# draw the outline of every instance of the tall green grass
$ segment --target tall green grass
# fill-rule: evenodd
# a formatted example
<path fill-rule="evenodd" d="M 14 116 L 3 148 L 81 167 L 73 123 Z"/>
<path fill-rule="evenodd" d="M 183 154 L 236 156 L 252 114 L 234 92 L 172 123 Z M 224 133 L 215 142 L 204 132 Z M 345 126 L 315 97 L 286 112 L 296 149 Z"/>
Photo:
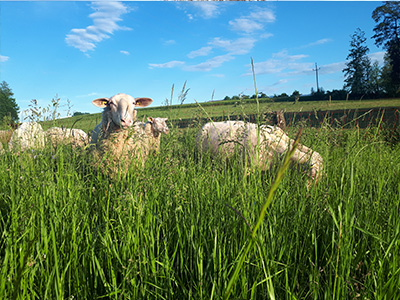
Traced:
<path fill-rule="evenodd" d="M 89 155 L 83 150 L 72 150 L 69 146 L 14 155 L 7 152 L 0 157 L 0 299 L 222 299 L 240 256 L 246 248 L 279 166 L 266 173 L 254 172 L 247 174 L 241 160 L 226 162 L 214 160 L 208 154 L 200 155 L 195 146 L 196 128 L 182 131 L 172 127 L 168 136 L 163 136 L 161 152 L 158 156 L 149 158 L 143 170 L 131 169 L 127 177 L 118 181 L 112 181 L 91 165 Z M 291 167 L 285 174 L 262 223 L 254 235 L 254 246 L 246 255 L 236 281 L 232 286 L 230 299 L 397 299 L 400 291 L 400 145 L 388 144 L 378 127 L 365 130 L 341 130 L 323 127 L 316 129 L 304 129 L 300 142 L 318 151 L 324 159 L 324 177 L 316 187 L 307 190 L 306 176 Z M 292 138 L 298 128 L 290 128 Z"/>

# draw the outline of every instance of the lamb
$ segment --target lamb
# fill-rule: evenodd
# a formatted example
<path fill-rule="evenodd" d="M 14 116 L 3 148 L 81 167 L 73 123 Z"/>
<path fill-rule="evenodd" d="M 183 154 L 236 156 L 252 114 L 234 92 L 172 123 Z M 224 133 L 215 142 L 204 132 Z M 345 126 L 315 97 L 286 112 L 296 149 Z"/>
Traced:
<path fill-rule="evenodd" d="M 269 169 L 273 160 L 274 156 L 283 154 L 294 144 L 294 140 L 290 139 L 281 128 L 277 126 L 263 125 L 259 126 L 252 123 L 246 123 L 242 121 L 227 121 L 221 122 L 208 123 L 203 126 L 197 137 L 197 144 L 200 151 L 209 151 L 213 155 L 221 155 L 222 157 L 229 158 L 238 153 L 247 159 L 249 167 L 260 167 L 262 171 Z M 312 182 L 317 183 L 322 174 L 323 160 L 320 154 L 305 146 L 299 144 L 294 154 L 291 158 L 292 162 L 305 166 L 308 170 L 307 174 L 310 179 L 307 185 L 311 186 Z"/>
<path fill-rule="evenodd" d="M 155 118 L 149 117 L 147 122 L 145 123 L 139 122 L 140 125 L 143 126 L 143 129 L 148 139 L 148 142 L 149 152 L 153 152 L 154 155 L 158 153 L 159 152 L 161 133 L 167 134 L 169 133 L 169 129 L 166 123 L 167 119 L 169 118 L 161 118 L 159 117 Z"/>
<path fill-rule="evenodd" d="M 114 132 L 117 132 L 123 129 L 127 129 L 133 125 L 137 114 L 135 107 L 145 107 L 151 104 L 153 100 L 150 98 L 135 98 L 126 94 L 120 93 L 108 98 L 101 98 L 93 100 L 92 102 L 96 107 L 104 108 L 102 116 L 102 120 L 100 124 L 98 124 L 92 132 L 91 144 L 96 144 L 100 140 L 108 137 L 108 135 Z"/>
<path fill-rule="evenodd" d="M 45 131 L 46 138 L 52 143 L 53 147 L 57 147 L 57 145 L 62 144 L 71 144 L 73 148 L 79 147 L 83 147 L 87 144 L 88 140 L 88 136 L 83 130 L 79 129 L 62 128 L 58 127 L 53 127 Z"/>

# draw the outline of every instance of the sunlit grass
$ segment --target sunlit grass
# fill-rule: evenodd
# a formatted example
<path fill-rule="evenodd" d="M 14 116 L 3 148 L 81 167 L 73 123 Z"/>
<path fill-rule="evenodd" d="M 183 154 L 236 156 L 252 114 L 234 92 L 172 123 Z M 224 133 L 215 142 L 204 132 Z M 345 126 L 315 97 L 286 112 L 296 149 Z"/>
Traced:
<path fill-rule="evenodd" d="M 373 100 L 351 101 L 301 101 L 296 104 L 288 102 L 263 102 L 261 98 L 258 107 L 255 99 L 241 102 L 238 100 L 236 104 L 216 105 L 220 102 L 215 103 L 211 102 L 201 103 L 202 107 L 206 108 L 207 114 L 196 104 L 189 104 L 142 108 L 138 109 L 138 120 L 146 119 L 148 116 L 159 117 L 167 117 L 172 120 L 183 119 L 201 118 L 227 116 L 240 115 L 244 114 L 248 115 L 260 113 L 262 114 L 274 111 L 283 110 L 287 112 L 295 112 L 335 110 L 366 109 L 379 107 L 383 108 L 388 107 L 400 107 L 400 99 L 387 99 Z M 44 131 L 53 126 L 81 129 L 88 133 L 101 121 L 101 112 L 95 114 L 85 115 L 45 122 L 43 124 Z"/>
<path fill-rule="evenodd" d="M 142 171 L 131 169 L 126 179 L 113 181 L 91 166 L 87 152 L 64 147 L 14 155 L 7 152 L 0 156 L 0 299 L 221 299 L 226 290 L 239 256 L 245 250 L 254 225 L 259 217 L 279 166 L 264 174 L 258 172 L 246 173 L 240 160 L 227 163 L 214 160 L 208 155 L 199 155 L 195 146 L 196 129 L 180 130 L 172 127 L 168 136 L 163 136 L 161 152 L 157 157 L 151 157 Z M 316 187 L 307 190 L 307 177 L 293 168 L 288 169 L 263 220 L 254 237 L 255 244 L 243 261 L 242 268 L 232 289 L 231 299 L 395 299 L 400 293 L 400 149 L 398 144 L 387 144 L 383 131 L 375 127 L 364 130 L 341 130 L 324 127 L 304 129 L 300 142 L 320 152 L 325 162 L 323 179 Z M 293 138 L 298 128 L 289 128 L 290 134 Z"/>

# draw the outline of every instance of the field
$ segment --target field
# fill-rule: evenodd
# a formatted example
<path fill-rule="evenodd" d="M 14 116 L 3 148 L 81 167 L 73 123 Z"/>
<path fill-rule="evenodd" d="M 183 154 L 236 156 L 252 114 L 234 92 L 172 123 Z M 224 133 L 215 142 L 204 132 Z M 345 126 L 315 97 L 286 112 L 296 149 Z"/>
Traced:
<path fill-rule="evenodd" d="M 301 101 L 296 104 L 285 102 L 268 102 L 261 99 L 258 110 L 255 100 L 242 101 L 227 101 L 209 102 L 201 103 L 201 107 L 196 104 L 189 104 L 142 108 L 138 109 L 138 119 L 141 120 L 149 116 L 156 117 L 167 117 L 172 120 L 185 119 L 216 117 L 245 114 L 248 115 L 255 114 L 259 111 L 261 115 L 269 112 L 281 110 L 288 112 L 323 111 L 333 110 L 368 109 L 373 108 L 400 107 L 400 99 L 387 99 L 354 101 Z M 62 126 L 68 128 L 79 128 L 89 133 L 101 120 L 101 109 L 98 114 L 92 114 L 56 120 L 55 122 L 46 122 L 43 126 L 45 130 L 52 126 Z"/>
<path fill-rule="evenodd" d="M 246 172 L 240 160 L 224 162 L 198 152 L 195 145 L 196 127 L 183 130 L 171 126 L 169 135 L 164 135 L 160 154 L 148 160 L 143 171 L 132 167 L 126 178 L 114 182 L 92 166 L 90 155 L 84 150 L 73 150 L 67 146 L 26 152 L 16 155 L 6 152 L 0 156 L 0 299 L 291 299 L 399 299 L 400 290 L 400 146 L 397 136 L 385 124 L 377 123 L 365 129 L 356 128 L 343 130 L 324 123 L 319 128 L 303 128 L 301 142 L 320 153 L 324 159 L 324 177 L 315 187 L 307 188 L 305 175 L 293 168 L 286 170 L 269 207 L 264 206 L 282 164 L 278 163 L 270 172 Z M 100 116 L 85 116 L 79 121 L 79 117 L 61 122 L 76 122 L 74 126 L 88 131 L 100 120 Z M 142 109 L 140 115 L 183 117 L 178 110 L 162 110 L 158 113 Z M 193 107 L 200 114 L 213 115 L 212 107 Z M 290 136 L 295 137 L 300 125 L 293 125 L 288 130 Z M 255 232 L 256 224 L 261 220 L 261 225 Z M 259 218 L 265 209 L 265 218 Z"/>

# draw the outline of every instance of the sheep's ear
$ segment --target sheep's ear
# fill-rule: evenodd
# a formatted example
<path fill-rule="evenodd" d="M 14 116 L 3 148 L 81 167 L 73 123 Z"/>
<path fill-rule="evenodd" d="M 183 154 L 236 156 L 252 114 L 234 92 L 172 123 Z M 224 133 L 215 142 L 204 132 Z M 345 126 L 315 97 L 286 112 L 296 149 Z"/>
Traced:
<path fill-rule="evenodd" d="M 107 98 L 99 98 L 92 101 L 92 103 L 96 106 L 101 108 L 105 108 L 108 104 L 109 103 L 109 99 Z"/>
<path fill-rule="evenodd" d="M 147 120 L 152 123 L 154 122 L 154 119 L 152 117 L 148 117 Z"/>
<path fill-rule="evenodd" d="M 135 106 L 141 107 L 145 107 L 151 104 L 154 101 L 150 98 L 136 98 L 135 101 L 136 102 Z"/>

